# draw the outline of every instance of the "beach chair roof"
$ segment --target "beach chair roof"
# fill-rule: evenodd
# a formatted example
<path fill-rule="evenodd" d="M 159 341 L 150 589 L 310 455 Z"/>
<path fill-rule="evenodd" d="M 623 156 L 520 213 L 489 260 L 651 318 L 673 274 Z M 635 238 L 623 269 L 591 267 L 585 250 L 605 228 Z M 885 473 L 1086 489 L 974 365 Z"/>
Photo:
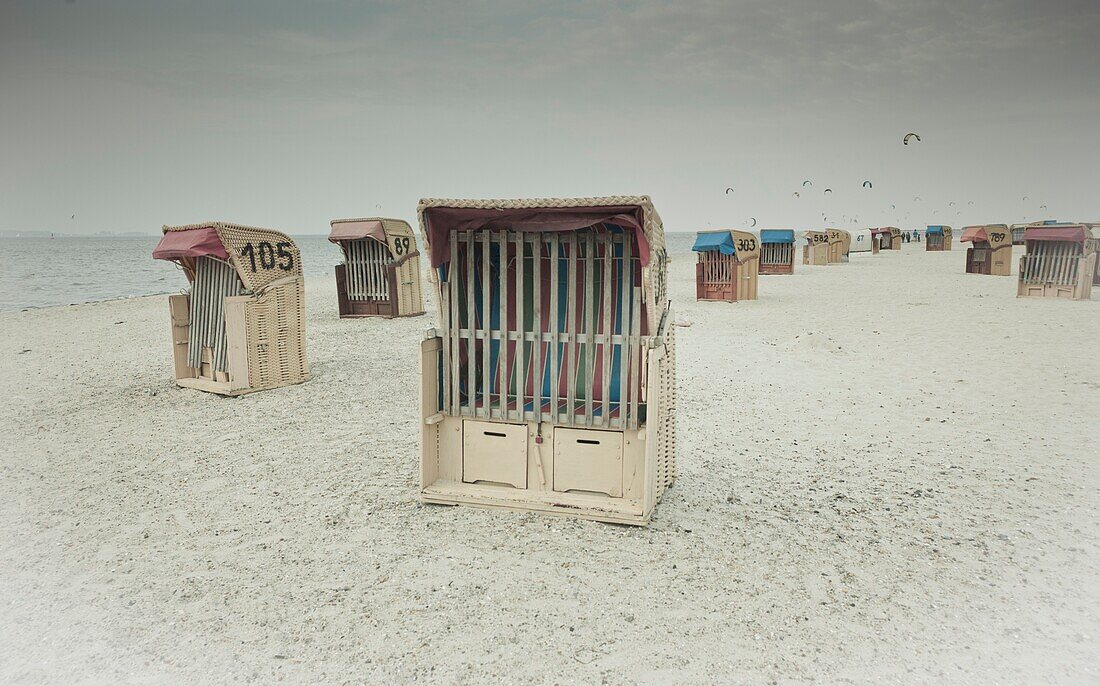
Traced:
<path fill-rule="evenodd" d="M 794 229 L 762 229 L 760 233 L 760 239 L 761 243 L 794 243 Z"/>
<path fill-rule="evenodd" d="M 725 255 L 734 255 L 736 250 L 732 233 L 728 230 L 717 230 L 715 231 L 708 231 L 698 232 L 695 243 L 691 249 L 695 252 L 708 252 L 717 251 Z"/>
<path fill-rule="evenodd" d="M 752 232 L 728 229 L 701 231 L 697 233 L 697 237 L 692 249 L 696 252 L 710 252 L 717 251 L 724 255 L 733 255 L 738 262 L 743 262 L 759 255 L 760 249 L 760 242 L 756 234 Z"/>
<path fill-rule="evenodd" d="M 1039 241 L 1060 241 L 1082 243 L 1093 237 L 1089 226 L 1084 224 L 1074 225 L 1047 225 L 1029 226 L 1024 233 L 1024 241 L 1034 240 Z"/>
<path fill-rule="evenodd" d="M 332 243 L 370 238 L 382 243 L 387 243 L 389 237 L 397 235 L 402 236 L 414 237 L 413 230 L 408 223 L 400 219 L 371 217 L 363 218 L 336 219 L 330 222 L 330 234 L 327 239 Z"/>
<path fill-rule="evenodd" d="M 926 228 L 926 234 L 940 234 L 944 233 L 945 226 L 940 225 L 927 225 Z"/>
<path fill-rule="evenodd" d="M 218 221 L 210 221 L 193 224 L 162 227 L 163 237 L 153 251 L 153 258 L 177 261 L 185 258 L 212 257 L 227 261 L 233 266 L 247 290 L 257 291 L 282 278 L 302 275 L 300 251 L 290 236 L 278 231 Z"/>
<path fill-rule="evenodd" d="M 960 242 L 973 242 L 977 241 L 990 242 L 989 233 L 994 232 L 1008 232 L 1009 226 L 1002 224 L 996 224 L 992 225 L 979 225 L 964 227 L 963 232 L 960 238 Z"/>
<path fill-rule="evenodd" d="M 536 232 L 575 231 L 606 222 L 634 232 L 642 266 L 648 265 L 652 251 L 664 253 L 665 245 L 662 223 L 648 196 L 613 196 L 585 198 L 484 199 L 420 199 L 417 211 L 421 233 L 427 245 L 432 268 L 436 268 L 449 261 L 449 236 L 454 231 L 485 229 L 505 229 Z"/>

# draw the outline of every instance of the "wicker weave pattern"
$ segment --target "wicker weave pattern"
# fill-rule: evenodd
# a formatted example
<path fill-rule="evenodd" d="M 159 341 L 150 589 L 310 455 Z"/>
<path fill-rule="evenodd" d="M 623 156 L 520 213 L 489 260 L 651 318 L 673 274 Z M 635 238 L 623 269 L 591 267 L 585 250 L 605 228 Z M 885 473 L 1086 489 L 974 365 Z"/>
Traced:
<path fill-rule="evenodd" d="M 675 455 L 676 435 L 675 414 L 676 398 L 676 381 L 675 328 L 671 321 L 666 320 L 663 333 L 665 344 L 665 354 L 660 363 L 660 380 L 661 392 L 657 416 L 648 421 L 656 421 L 657 441 L 657 475 L 656 498 L 659 502 L 664 491 L 674 483 L 676 476 L 676 459 Z"/>
<path fill-rule="evenodd" d="M 299 276 L 285 282 L 271 286 L 246 306 L 247 347 L 249 371 L 249 385 L 256 389 L 273 387 L 302 382 L 309 378 L 309 369 L 305 353 L 304 318 L 304 277 Z"/>
<path fill-rule="evenodd" d="M 287 276 L 302 274 L 300 251 L 292 239 L 284 233 L 268 229 L 215 221 L 211 221 L 177 226 L 163 226 L 163 232 L 182 231 L 206 228 L 214 228 L 227 251 L 232 262 L 246 289 L 255 291 L 272 282 Z M 247 244 L 252 242 L 254 251 L 262 241 L 274 246 L 281 242 L 285 242 L 284 250 L 290 253 L 292 262 L 289 269 L 278 268 L 267 270 L 252 271 L 250 261 L 241 254 Z"/>

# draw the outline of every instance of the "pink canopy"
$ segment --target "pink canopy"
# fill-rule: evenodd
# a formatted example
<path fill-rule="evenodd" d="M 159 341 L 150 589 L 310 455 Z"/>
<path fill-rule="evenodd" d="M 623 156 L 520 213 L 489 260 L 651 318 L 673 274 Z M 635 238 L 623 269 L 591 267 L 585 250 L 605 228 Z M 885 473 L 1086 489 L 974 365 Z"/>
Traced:
<path fill-rule="evenodd" d="M 369 220 L 354 220 L 342 221 L 338 220 L 331 223 L 331 230 L 328 240 L 334 243 L 338 243 L 342 241 L 357 240 L 365 238 L 372 238 L 383 243 L 387 241 L 385 232 L 382 222 L 376 219 Z"/>
<path fill-rule="evenodd" d="M 875 228 L 871 230 L 872 235 L 892 235 L 892 227 L 881 227 L 879 228 Z"/>
<path fill-rule="evenodd" d="M 966 242 L 981 241 L 988 242 L 988 236 L 984 226 L 965 227 L 959 242 Z"/>
<path fill-rule="evenodd" d="M 649 245 L 644 235 L 644 220 L 641 207 L 637 205 L 615 206 L 521 208 L 511 209 L 432 207 L 424 210 L 424 219 L 430 245 L 432 267 L 438 267 L 449 260 L 449 234 L 454 231 L 485 229 L 506 229 L 536 232 L 573 231 L 585 228 L 604 222 L 612 223 L 634 231 L 638 247 L 640 263 L 644 266 L 648 264 L 650 257 Z"/>
<path fill-rule="evenodd" d="M 224 260 L 228 260 L 229 256 L 215 229 L 211 227 L 176 231 L 167 231 L 153 251 L 153 259 L 176 260 L 186 257 L 194 257 L 211 256 Z"/>
<path fill-rule="evenodd" d="M 1059 227 L 1047 226 L 1032 227 L 1025 229 L 1024 236 L 1025 241 L 1035 240 L 1040 241 L 1062 241 L 1083 243 L 1088 236 L 1085 227 L 1080 225 L 1076 226 L 1063 226 Z"/>

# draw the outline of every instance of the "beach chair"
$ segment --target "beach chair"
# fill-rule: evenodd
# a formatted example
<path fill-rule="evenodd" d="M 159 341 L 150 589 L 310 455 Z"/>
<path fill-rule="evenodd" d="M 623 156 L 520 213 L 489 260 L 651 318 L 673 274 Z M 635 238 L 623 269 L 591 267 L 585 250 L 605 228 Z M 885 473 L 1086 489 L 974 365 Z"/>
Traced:
<path fill-rule="evenodd" d="M 733 302 L 741 300 L 755 300 L 757 296 L 759 262 L 761 250 L 759 239 L 752 233 L 734 230 L 699 231 L 692 251 L 697 252 L 696 275 L 697 299 Z"/>
<path fill-rule="evenodd" d="M 794 242 L 794 231 L 790 229 L 763 229 L 760 233 L 760 242 L 759 275 L 788 275 L 794 273 L 794 259 L 795 255 Z"/>
<path fill-rule="evenodd" d="M 276 231 L 220 222 L 208 222 L 174 227 L 164 226 L 162 239 L 153 251 L 153 258 L 173 261 L 181 267 L 190 285 L 189 293 L 169 296 L 175 376 L 178 386 L 231 396 L 300 383 L 310 378 L 304 342 L 304 286 L 299 249 L 287 235 Z"/>
<path fill-rule="evenodd" d="M 1081 300 L 1090 299 L 1098 263 L 1097 255 L 1100 239 L 1094 238 L 1093 229 L 1095 225 L 1087 224 L 1061 224 L 1044 226 L 1030 226 L 1024 232 L 1025 252 L 1020 258 L 1017 297 L 1054 297 Z"/>
<path fill-rule="evenodd" d="M 950 251 L 952 247 L 952 229 L 950 226 L 936 225 L 930 225 L 926 227 L 925 238 L 925 247 L 926 251 Z"/>
<path fill-rule="evenodd" d="M 1006 224 L 995 224 L 964 227 L 960 240 L 963 243 L 972 243 L 966 254 L 966 273 L 990 275 L 1010 275 L 1012 250 L 1011 232 Z"/>
<path fill-rule="evenodd" d="M 851 240 L 849 250 L 849 254 L 866 253 L 871 253 L 873 254 L 878 252 L 877 248 L 874 244 L 871 231 L 865 229 L 850 232 L 851 236 Z"/>
<path fill-rule="evenodd" d="M 425 502 L 532 511 L 643 526 L 675 476 L 675 374 L 673 313 L 667 294 L 667 257 L 661 220 L 647 196 L 567 199 L 473 200 L 422 199 L 417 209 L 440 311 L 438 328 L 430 329 L 421 347 L 422 403 L 421 499 Z"/>
<path fill-rule="evenodd" d="M 803 247 L 803 265 L 827 265 L 829 262 L 829 237 L 827 232 L 823 231 L 806 230 L 803 236 L 807 243 Z"/>
<path fill-rule="evenodd" d="M 341 318 L 380 316 L 389 318 L 420 315 L 424 313 L 419 254 L 413 229 L 403 219 L 373 218 L 332 220 L 329 241 L 339 245 L 344 255 L 344 262 L 335 266 L 339 313 Z"/>
<path fill-rule="evenodd" d="M 840 264 L 849 262 L 849 254 L 851 243 L 851 234 L 845 230 L 830 228 L 825 231 L 828 237 L 828 264 Z"/>
<path fill-rule="evenodd" d="M 883 250 L 890 250 L 893 237 L 893 233 L 894 227 L 879 227 L 871 230 L 873 245 L 873 254 L 877 254 Z"/>

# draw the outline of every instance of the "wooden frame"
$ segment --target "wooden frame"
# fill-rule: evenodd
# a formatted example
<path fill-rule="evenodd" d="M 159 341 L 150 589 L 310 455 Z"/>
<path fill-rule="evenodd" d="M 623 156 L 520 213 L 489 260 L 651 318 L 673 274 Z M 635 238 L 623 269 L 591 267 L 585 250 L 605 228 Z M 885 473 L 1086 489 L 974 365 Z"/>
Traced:
<path fill-rule="evenodd" d="M 757 236 L 749 232 L 733 230 L 699 231 L 694 249 L 697 255 L 696 274 L 697 299 L 731 302 L 757 299 L 761 245 Z"/>
<path fill-rule="evenodd" d="M 952 248 L 952 227 L 941 225 L 934 226 L 930 225 L 926 227 L 925 238 L 925 251 L 950 251 Z"/>
<path fill-rule="evenodd" d="M 760 253 L 758 274 L 763 275 L 789 275 L 794 273 L 795 252 L 794 235 L 794 229 L 763 229 L 760 233 Z"/>
<path fill-rule="evenodd" d="M 232 396 L 304 382 L 310 378 L 304 339 L 304 286 L 299 249 L 287 235 L 276 231 L 219 222 L 210 222 L 175 227 L 163 226 L 164 237 L 154 252 L 154 258 L 171 260 L 180 265 L 192 287 L 190 293 L 168 296 L 175 378 L 178 386 Z"/>
<path fill-rule="evenodd" d="M 330 222 L 331 231 L 329 240 L 339 246 L 344 255 L 344 262 L 335 267 L 339 314 L 341 318 L 378 317 L 388 318 L 424 315 L 419 253 L 413 231 L 407 222 L 399 219 L 370 217 L 355 219 L 340 219 Z"/>
<path fill-rule="evenodd" d="M 1012 242 L 1011 233 L 1006 224 L 964 227 L 960 241 L 964 243 L 971 243 L 967 250 L 965 267 L 966 273 L 990 275 L 1011 275 Z"/>
<path fill-rule="evenodd" d="M 508 200 L 421 200 L 417 212 L 432 266 L 431 277 L 440 310 L 440 326 L 429 331 L 421 347 L 421 498 L 424 502 L 531 511 L 643 526 L 675 475 L 675 375 L 673 314 L 666 292 L 668 261 L 660 219 L 647 197 Z"/>
<path fill-rule="evenodd" d="M 1097 256 L 1100 240 L 1094 237 L 1092 224 L 1061 224 L 1028 227 L 1024 234 L 1025 252 L 1020 258 L 1017 285 L 1017 297 L 1053 297 L 1080 300 L 1089 300 L 1098 264 Z"/>

